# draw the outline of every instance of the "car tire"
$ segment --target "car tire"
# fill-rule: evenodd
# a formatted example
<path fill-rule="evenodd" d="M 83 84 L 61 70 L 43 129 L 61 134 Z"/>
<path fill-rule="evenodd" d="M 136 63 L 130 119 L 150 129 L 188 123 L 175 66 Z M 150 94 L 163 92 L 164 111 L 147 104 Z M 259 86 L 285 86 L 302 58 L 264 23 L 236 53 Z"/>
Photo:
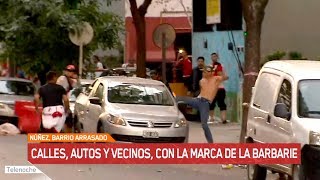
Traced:
<path fill-rule="evenodd" d="M 105 126 L 106 126 L 106 123 L 100 120 L 99 121 L 97 127 L 97 133 L 107 133 Z"/>
<path fill-rule="evenodd" d="M 247 174 L 248 180 L 265 180 L 267 175 L 267 169 L 258 165 L 254 164 L 249 164 L 247 167 Z"/>

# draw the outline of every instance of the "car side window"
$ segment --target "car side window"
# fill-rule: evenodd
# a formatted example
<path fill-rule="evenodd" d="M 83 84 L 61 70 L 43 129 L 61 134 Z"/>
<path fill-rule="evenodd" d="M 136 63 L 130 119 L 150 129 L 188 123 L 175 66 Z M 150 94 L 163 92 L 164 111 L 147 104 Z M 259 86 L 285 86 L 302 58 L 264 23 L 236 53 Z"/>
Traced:
<path fill-rule="evenodd" d="M 103 84 L 99 84 L 99 85 L 94 95 L 94 97 L 97 97 L 102 100 L 103 98 L 103 94 L 104 88 Z"/>
<path fill-rule="evenodd" d="M 274 100 L 276 89 L 277 91 L 277 87 L 279 87 L 281 77 L 278 75 L 270 73 L 265 72 L 260 75 L 260 76 L 255 87 L 255 95 L 253 99 L 253 106 L 260 109 L 264 111 L 271 112 L 273 108 L 275 99 Z"/>
<path fill-rule="evenodd" d="M 98 81 L 97 80 L 95 81 L 89 86 L 85 89 L 85 93 L 88 97 L 90 95 L 91 91 L 92 91 L 94 86 L 95 86 Z"/>
<path fill-rule="evenodd" d="M 290 81 L 289 81 L 285 79 L 282 84 L 280 88 L 279 94 L 278 96 L 277 103 L 284 103 L 286 105 L 289 112 L 291 111 L 292 92 L 292 87 Z"/>

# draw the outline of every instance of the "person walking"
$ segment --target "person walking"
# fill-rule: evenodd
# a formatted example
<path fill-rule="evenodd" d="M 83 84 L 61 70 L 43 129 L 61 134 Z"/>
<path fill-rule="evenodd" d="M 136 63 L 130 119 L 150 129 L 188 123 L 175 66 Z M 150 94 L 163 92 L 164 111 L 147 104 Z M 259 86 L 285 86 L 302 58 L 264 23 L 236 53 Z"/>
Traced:
<path fill-rule="evenodd" d="M 177 102 L 182 101 L 194 108 L 198 110 L 200 113 L 201 124 L 204 131 L 204 134 L 208 143 L 213 143 L 213 138 L 211 132 L 207 123 L 209 117 L 210 105 L 214 99 L 217 93 L 219 86 L 226 78 L 225 76 L 213 76 L 213 74 L 215 70 L 212 66 L 206 66 L 203 71 L 203 77 L 200 81 L 200 91 L 199 96 L 194 98 L 186 97 L 177 97 Z"/>
<path fill-rule="evenodd" d="M 100 59 L 97 55 L 94 55 L 93 58 L 96 68 L 95 71 L 95 78 L 99 78 L 103 72 L 105 68 L 104 67 Z"/>
<path fill-rule="evenodd" d="M 62 75 L 58 78 L 57 83 L 57 84 L 62 86 L 65 90 L 68 98 L 70 97 L 70 91 L 77 85 L 77 81 L 73 79 L 76 77 L 77 77 L 77 68 L 73 65 L 68 65 L 64 70 Z M 66 113 L 66 118 L 64 130 L 66 132 L 71 132 L 74 124 L 73 119 L 74 121 L 71 111 L 70 111 Z"/>
<path fill-rule="evenodd" d="M 197 64 L 198 62 L 197 67 L 196 66 L 193 70 L 193 88 L 194 96 L 198 96 L 200 92 L 200 84 L 199 86 L 200 81 L 202 78 L 203 69 L 205 65 L 205 61 L 204 57 L 200 56 L 201 57 L 198 57 L 197 62 Z"/>
<path fill-rule="evenodd" d="M 226 91 L 223 83 L 221 83 L 218 88 L 217 94 L 210 106 L 210 116 L 208 122 L 211 123 L 214 121 L 214 112 L 216 104 L 217 104 L 220 110 L 220 118 L 223 124 L 226 124 L 227 122 L 226 118 L 227 112 L 227 106 L 225 102 L 226 95 Z M 215 76 L 220 76 L 222 75 L 226 77 L 226 81 L 228 78 L 228 77 L 221 63 L 218 62 L 219 57 L 217 53 L 212 53 L 211 56 L 212 64 L 215 69 L 214 77 Z"/>
<path fill-rule="evenodd" d="M 36 94 L 34 99 L 36 112 L 39 113 L 39 109 L 40 101 L 42 98 L 43 109 L 41 117 L 42 117 L 41 125 L 44 131 L 50 133 L 60 133 L 64 125 L 66 119 L 66 115 L 69 111 L 69 100 L 67 96 L 66 90 L 60 85 L 56 84 L 57 78 L 57 73 L 53 71 L 49 71 L 46 76 L 47 84 L 41 86 Z"/>

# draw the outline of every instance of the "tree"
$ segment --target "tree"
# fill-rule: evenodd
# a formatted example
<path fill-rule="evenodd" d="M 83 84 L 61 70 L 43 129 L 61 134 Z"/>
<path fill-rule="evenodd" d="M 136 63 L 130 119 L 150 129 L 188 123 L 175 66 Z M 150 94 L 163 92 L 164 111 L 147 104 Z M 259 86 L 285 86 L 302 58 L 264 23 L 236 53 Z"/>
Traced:
<path fill-rule="evenodd" d="M 2 11 L 0 15 L 0 41 L 4 42 L 6 48 L 4 54 L 28 71 L 28 73 L 32 73 L 39 72 L 43 70 L 51 69 L 61 70 L 67 63 L 77 62 L 79 53 L 77 48 L 69 39 L 68 34 L 74 26 L 84 21 L 89 22 L 93 27 L 95 36 L 92 42 L 84 48 L 84 54 L 87 55 L 92 51 L 98 48 L 112 48 L 118 45 L 119 39 L 119 34 L 122 30 L 123 22 L 120 17 L 108 12 L 102 12 L 100 9 L 101 4 L 95 0 L 31 0 L 27 1 L 23 0 L 0 0 L 0 8 Z M 110 3 L 110 0 L 104 3 Z"/>
<path fill-rule="evenodd" d="M 246 24 L 246 28 L 247 34 L 245 38 L 245 69 L 243 89 L 243 108 L 242 125 L 240 138 L 240 142 L 244 142 L 244 138 L 246 134 L 248 113 L 249 105 L 248 107 L 251 97 L 251 89 L 254 85 L 259 71 L 260 59 L 261 55 L 260 54 L 260 50 L 261 30 L 265 12 L 265 8 L 268 4 L 268 0 L 241 0 L 242 4 L 243 13 Z"/>
<path fill-rule="evenodd" d="M 130 4 L 130 8 L 136 32 L 137 42 L 136 41 L 137 52 L 136 59 L 137 67 L 137 71 L 136 73 L 138 77 L 142 77 L 145 78 L 146 76 L 146 29 L 145 16 L 147 12 L 147 10 L 152 1 L 153 0 L 144 0 L 142 4 L 138 7 L 137 4 L 136 0 L 129 0 Z"/>

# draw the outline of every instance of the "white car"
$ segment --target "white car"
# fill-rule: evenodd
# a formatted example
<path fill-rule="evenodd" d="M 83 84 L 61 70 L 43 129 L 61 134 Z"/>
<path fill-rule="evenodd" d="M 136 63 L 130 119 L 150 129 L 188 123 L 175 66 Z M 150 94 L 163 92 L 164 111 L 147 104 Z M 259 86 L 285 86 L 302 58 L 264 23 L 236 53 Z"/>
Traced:
<path fill-rule="evenodd" d="M 247 126 L 246 143 L 300 143 L 302 148 L 301 153 L 302 164 L 298 165 L 273 164 L 265 165 L 261 164 L 248 166 L 248 179 L 254 179 L 261 180 L 266 179 L 267 169 L 275 172 L 289 175 L 293 180 L 320 179 L 320 94 L 320 65 L 320 61 L 292 60 L 283 60 L 279 61 L 272 61 L 265 64 L 261 70 L 252 92 L 252 98 L 249 106 L 249 110 L 247 122 Z"/>
<path fill-rule="evenodd" d="M 119 76 L 109 76 L 96 79 L 94 83 L 83 93 L 78 96 L 75 106 L 75 118 L 83 132 L 88 132 L 109 133 L 116 141 L 135 142 L 159 142 L 183 143 L 188 141 L 189 128 L 188 123 L 183 115 L 179 110 L 174 98 L 166 86 L 162 82 L 143 78 Z"/>

